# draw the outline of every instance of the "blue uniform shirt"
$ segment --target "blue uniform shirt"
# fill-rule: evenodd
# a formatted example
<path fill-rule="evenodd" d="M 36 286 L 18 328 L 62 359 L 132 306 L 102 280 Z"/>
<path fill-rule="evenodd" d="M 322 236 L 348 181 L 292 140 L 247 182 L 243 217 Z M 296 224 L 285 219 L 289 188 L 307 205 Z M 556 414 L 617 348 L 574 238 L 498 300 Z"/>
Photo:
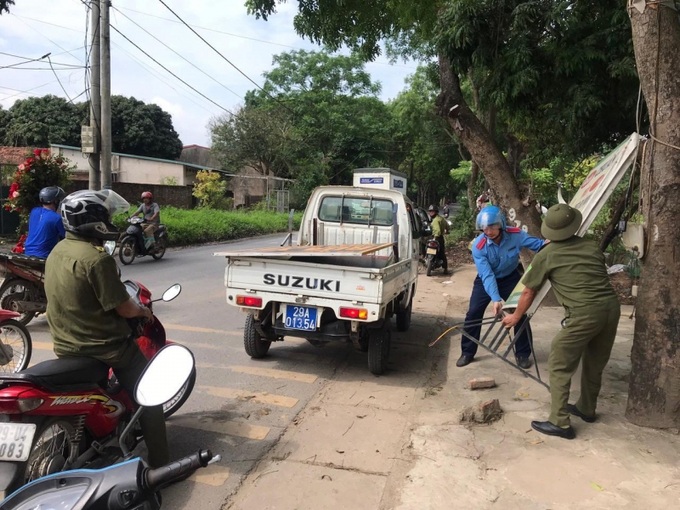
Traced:
<path fill-rule="evenodd" d="M 544 245 L 544 240 L 531 236 L 519 228 L 513 227 L 507 227 L 502 233 L 501 242 L 497 244 L 487 238 L 483 232 L 473 242 L 472 253 L 475 264 L 485 290 L 494 302 L 502 301 L 498 288 L 496 280 L 510 275 L 518 267 L 521 248 L 527 248 L 533 251 L 537 251 Z"/>
<path fill-rule="evenodd" d="M 57 243 L 65 237 L 65 231 L 60 214 L 41 206 L 33 208 L 29 216 L 28 235 L 24 245 L 24 253 L 27 255 L 46 258 Z"/>

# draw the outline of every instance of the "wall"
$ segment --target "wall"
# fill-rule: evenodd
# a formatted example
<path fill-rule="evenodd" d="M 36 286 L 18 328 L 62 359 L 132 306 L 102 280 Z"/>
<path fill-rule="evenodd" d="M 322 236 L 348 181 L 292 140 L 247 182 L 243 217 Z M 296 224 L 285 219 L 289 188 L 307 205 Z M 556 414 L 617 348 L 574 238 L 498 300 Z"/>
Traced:
<path fill-rule="evenodd" d="M 192 194 L 192 186 L 149 185 L 149 184 L 114 182 L 112 188 L 129 202 L 133 211 L 141 202 L 141 193 L 145 191 L 151 191 L 154 196 L 154 201 L 160 205 L 161 209 L 165 206 L 171 206 L 186 209 L 190 209 L 194 207 L 194 200 Z M 85 181 L 72 181 L 71 185 L 65 191 L 68 193 L 82 189 L 87 189 L 88 183 Z"/>

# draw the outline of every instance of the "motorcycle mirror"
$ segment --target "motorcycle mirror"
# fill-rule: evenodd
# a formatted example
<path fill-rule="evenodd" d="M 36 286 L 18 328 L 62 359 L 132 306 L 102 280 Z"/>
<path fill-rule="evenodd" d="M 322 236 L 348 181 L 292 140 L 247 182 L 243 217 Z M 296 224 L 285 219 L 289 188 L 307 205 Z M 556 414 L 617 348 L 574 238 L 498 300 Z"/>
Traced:
<path fill-rule="evenodd" d="M 176 298 L 181 292 L 181 284 L 174 284 L 165 291 L 160 299 L 165 302 L 168 302 Z"/>
<path fill-rule="evenodd" d="M 163 404 L 173 398 L 186 383 L 194 369 L 194 356 L 188 348 L 178 344 L 169 344 L 159 350 L 147 365 L 138 382 L 135 391 L 135 400 L 142 406 L 155 406 Z"/>

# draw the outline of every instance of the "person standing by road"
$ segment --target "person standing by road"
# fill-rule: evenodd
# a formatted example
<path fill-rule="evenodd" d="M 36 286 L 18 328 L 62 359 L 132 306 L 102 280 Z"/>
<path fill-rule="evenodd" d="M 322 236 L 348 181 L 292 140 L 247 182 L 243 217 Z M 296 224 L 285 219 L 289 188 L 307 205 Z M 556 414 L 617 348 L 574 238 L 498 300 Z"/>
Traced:
<path fill-rule="evenodd" d="M 65 237 L 65 231 L 60 214 L 57 211 L 60 201 L 65 197 L 65 193 L 63 189 L 57 186 L 50 186 L 42 189 L 39 194 L 40 206 L 34 207 L 29 215 L 28 228 L 28 234 L 24 246 L 24 254 L 31 256 L 46 258 L 59 241 Z"/>
<path fill-rule="evenodd" d="M 504 302 L 512 292 L 521 278 L 519 253 L 523 247 L 537 252 L 546 242 L 542 239 L 531 236 L 519 228 L 506 226 L 506 219 L 498 206 L 486 206 L 478 214 L 476 220 L 476 229 L 483 231 L 472 243 L 472 254 L 478 273 L 475 279 L 467 313 L 465 319 L 464 333 L 461 340 L 461 355 L 456 363 L 456 367 L 463 367 L 472 362 L 477 351 L 477 344 L 465 335 L 479 339 L 481 331 L 480 322 L 489 303 L 493 303 L 493 314 L 497 316 L 501 313 Z M 515 343 L 515 355 L 518 366 L 523 369 L 531 368 L 531 331 L 528 324 Z M 525 317 L 518 321 L 516 332 L 522 327 Z"/>
<path fill-rule="evenodd" d="M 445 218 L 439 215 L 439 208 L 435 205 L 430 205 L 428 209 L 428 214 L 430 217 L 432 234 L 438 244 L 438 251 L 437 255 L 442 261 L 443 274 L 448 275 L 448 264 L 446 252 L 444 235 L 449 232 L 448 224 Z"/>
<path fill-rule="evenodd" d="M 572 440 L 576 435 L 570 423 L 570 413 L 589 423 L 594 422 L 596 418 L 597 399 L 600 391 L 603 371 L 609 359 L 616 335 L 620 314 L 620 305 L 607 273 L 603 254 L 595 243 L 575 235 L 581 225 L 582 217 L 580 211 L 565 204 L 558 204 L 549 209 L 542 224 L 541 233 L 552 242 L 543 250 L 537 254 L 522 281 L 525 286 L 514 313 L 505 317 L 502 324 L 507 328 L 513 327 L 530 307 L 543 283 L 549 279 L 558 302 L 565 308 L 564 326 L 553 339 L 548 361 L 551 398 L 551 412 L 547 421 L 531 421 L 532 428 L 541 433 Z M 582 366 L 580 399 L 574 404 L 568 404 L 571 380 L 578 367 L 580 361 Z"/>

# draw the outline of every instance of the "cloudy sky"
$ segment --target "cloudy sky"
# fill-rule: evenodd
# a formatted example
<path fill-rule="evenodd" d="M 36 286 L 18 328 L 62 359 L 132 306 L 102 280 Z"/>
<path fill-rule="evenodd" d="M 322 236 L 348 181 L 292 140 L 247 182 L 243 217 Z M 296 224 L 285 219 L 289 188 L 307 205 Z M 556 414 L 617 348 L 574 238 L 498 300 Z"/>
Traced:
<path fill-rule="evenodd" d="M 172 115 L 175 128 L 184 144 L 210 145 L 210 138 L 207 126 L 211 118 L 242 106 L 245 93 L 263 83 L 262 74 L 271 68 L 273 55 L 296 49 L 319 49 L 294 33 L 292 22 L 297 2 L 291 1 L 280 6 L 277 13 L 266 22 L 247 15 L 243 0 L 164 0 L 167 5 L 231 62 L 232 66 L 189 30 L 160 1 L 114 0 L 111 12 L 111 25 L 120 31 L 111 30 L 112 76 L 112 94 L 136 97 L 144 102 L 157 104 Z M 0 15 L 0 103 L 7 109 L 18 99 L 52 94 L 78 101 L 85 101 L 86 28 L 89 22 L 83 0 L 17 0 L 10 13 Z M 382 100 L 394 98 L 405 87 L 404 79 L 416 70 L 413 62 L 390 65 L 384 57 L 366 66 L 374 80 L 382 84 Z M 156 64 L 135 45 L 199 91 L 194 91 Z M 53 71 L 46 59 L 30 62 L 26 60 L 37 59 L 50 52 Z"/>

